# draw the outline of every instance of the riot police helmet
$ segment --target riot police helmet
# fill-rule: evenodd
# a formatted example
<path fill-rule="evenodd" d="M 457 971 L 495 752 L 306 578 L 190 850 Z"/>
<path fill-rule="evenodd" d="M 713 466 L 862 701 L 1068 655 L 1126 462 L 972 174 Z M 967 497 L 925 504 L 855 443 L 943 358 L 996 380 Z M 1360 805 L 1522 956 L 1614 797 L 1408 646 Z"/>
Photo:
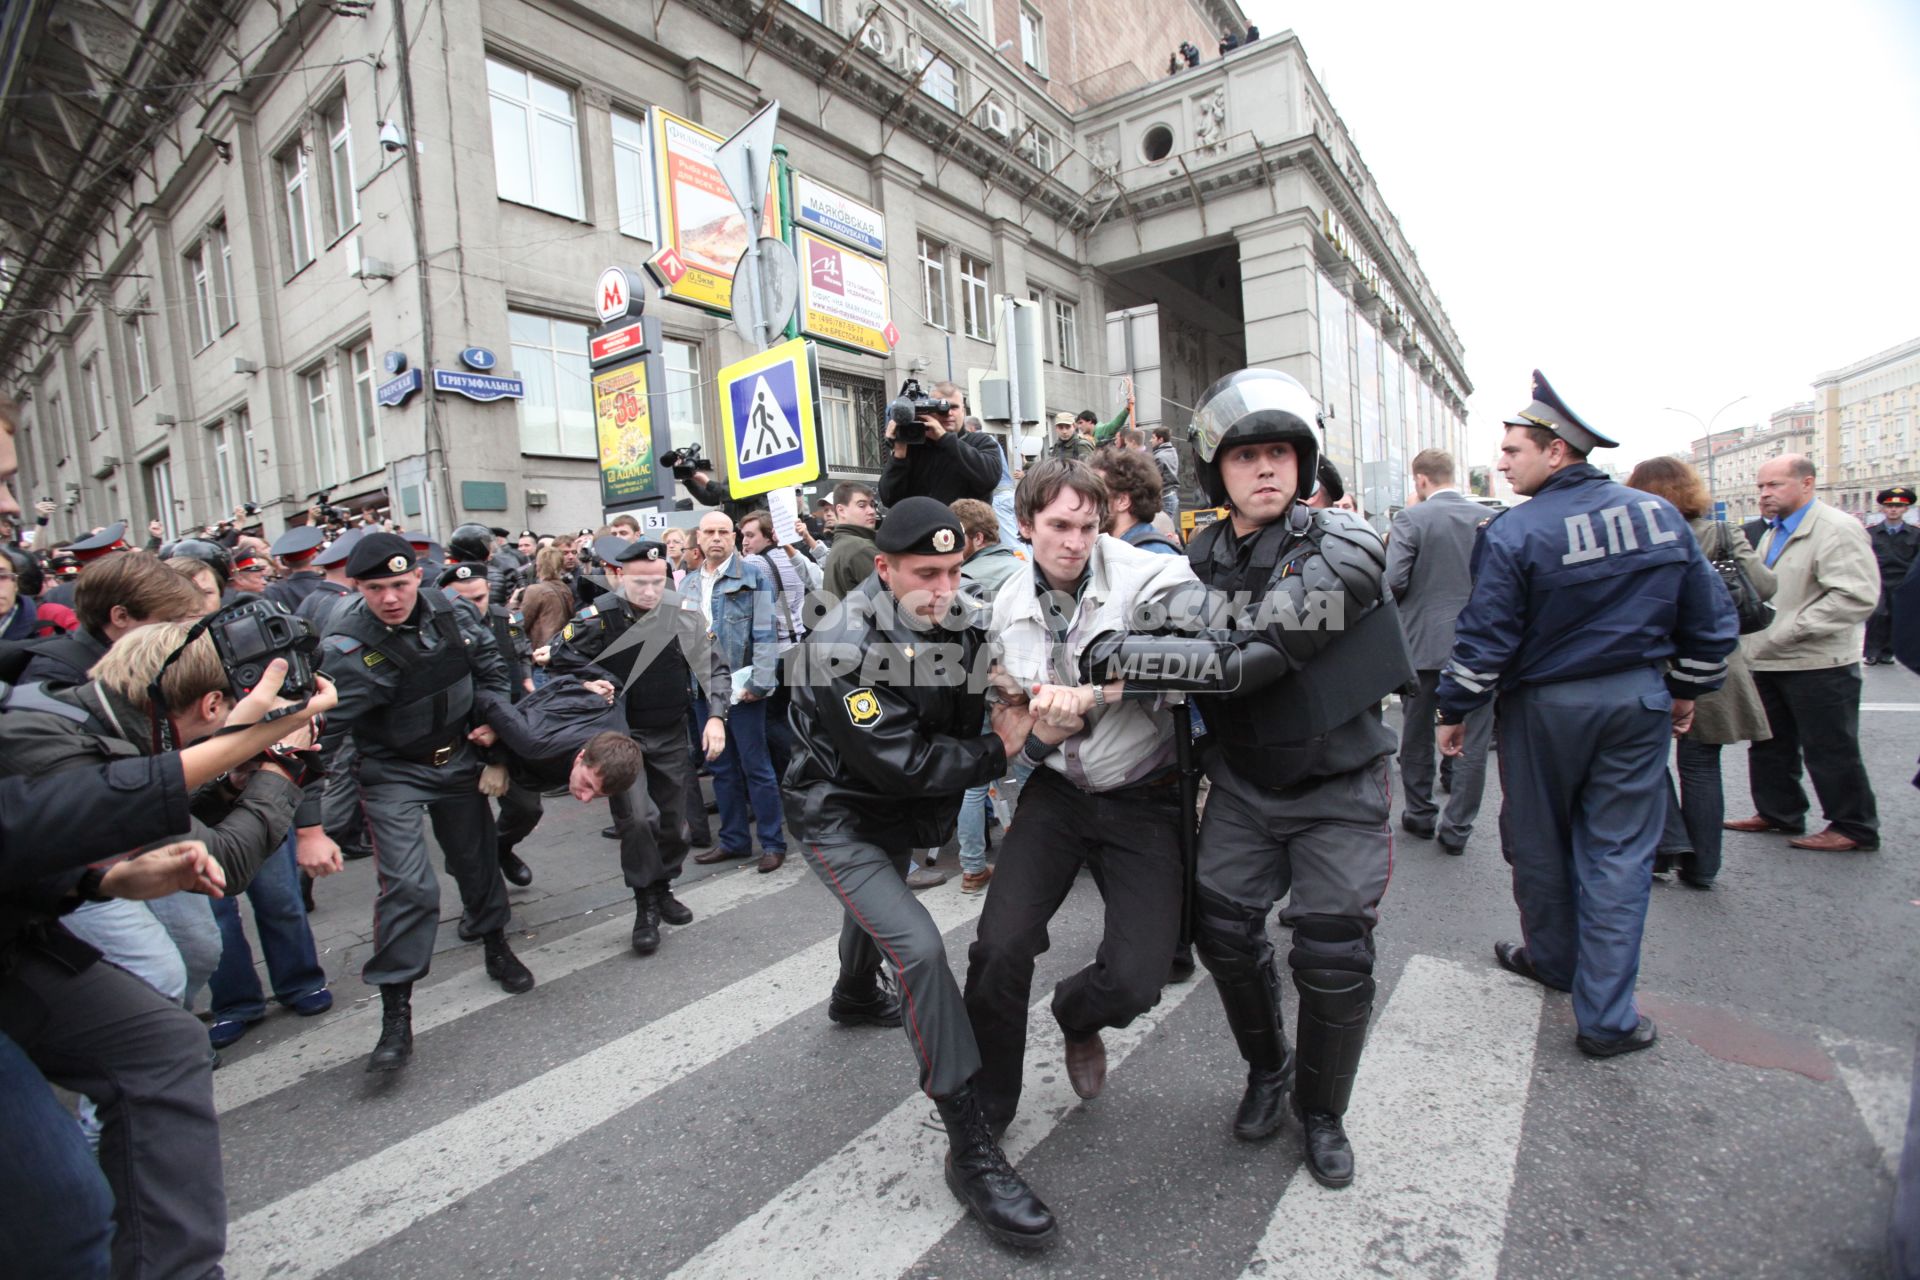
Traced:
<path fill-rule="evenodd" d="M 453 561 L 486 562 L 492 554 L 493 536 L 490 527 L 474 522 L 467 522 L 455 528 L 445 544 L 449 556 Z"/>
<path fill-rule="evenodd" d="M 200 561 L 212 568 L 223 586 L 229 582 L 232 574 L 232 558 L 227 548 L 220 544 L 204 538 L 185 538 L 161 548 L 160 559 L 184 558 Z"/>
<path fill-rule="evenodd" d="M 1239 445 L 1283 441 L 1292 443 L 1297 460 L 1298 490 L 1295 497 L 1302 502 L 1315 492 L 1321 444 L 1318 429 L 1323 425 L 1319 406 L 1307 389 L 1291 375 L 1275 370 L 1253 368 L 1236 371 L 1216 381 L 1204 392 L 1194 410 L 1190 432 L 1199 478 L 1212 504 L 1224 504 L 1228 497 L 1218 462 L 1226 450 Z"/>

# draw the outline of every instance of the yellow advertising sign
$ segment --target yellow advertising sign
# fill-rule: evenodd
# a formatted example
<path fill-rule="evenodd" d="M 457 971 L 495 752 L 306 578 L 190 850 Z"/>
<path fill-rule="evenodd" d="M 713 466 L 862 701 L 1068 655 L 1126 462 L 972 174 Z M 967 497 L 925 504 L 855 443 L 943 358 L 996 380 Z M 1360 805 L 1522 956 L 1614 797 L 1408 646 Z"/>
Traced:
<path fill-rule="evenodd" d="M 639 361 L 594 373 L 592 383 L 603 507 L 610 508 L 659 496 L 645 362 Z"/>
<path fill-rule="evenodd" d="M 713 160 L 714 151 L 726 139 L 691 121 L 657 109 L 652 112 L 655 171 L 662 250 L 649 265 L 667 297 L 724 312 L 730 311 L 733 272 L 749 241 L 745 222 Z M 763 235 L 777 236 L 779 228 L 777 201 L 769 199 L 763 220 Z"/>
<path fill-rule="evenodd" d="M 805 230 L 798 230 L 802 327 L 806 334 L 883 356 L 891 350 L 888 281 L 885 263 Z"/>

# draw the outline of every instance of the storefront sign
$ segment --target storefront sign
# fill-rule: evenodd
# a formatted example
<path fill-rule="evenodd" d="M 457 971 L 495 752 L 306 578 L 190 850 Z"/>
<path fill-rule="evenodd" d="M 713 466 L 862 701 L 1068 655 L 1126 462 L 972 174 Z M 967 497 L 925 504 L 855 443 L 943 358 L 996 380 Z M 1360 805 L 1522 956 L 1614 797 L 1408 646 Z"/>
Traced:
<path fill-rule="evenodd" d="M 654 456 L 646 362 L 640 361 L 593 373 L 592 380 L 597 445 L 603 506 L 609 509 L 660 496 Z"/>
<path fill-rule="evenodd" d="M 882 356 L 891 350 L 886 263 L 802 230 L 798 232 L 801 262 L 801 325 L 803 333 Z"/>
<path fill-rule="evenodd" d="M 827 187 L 804 175 L 794 174 L 794 221 L 797 226 L 829 236 L 876 257 L 885 257 L 884 219 L 879 211 Z"/>
<path fill-rule="evenodd" d="M 731 311 L 732 271 L 748 244 L 747 226 L 712 158 L 723 138 L 692 122 L 656 109 L 652 114 L 657 187 L 663 249 L 649 264 L 667 297 L 720 311 Z M 769 201 L 762 234 L 777 235 L 779 224 L 777 202 Z"/>

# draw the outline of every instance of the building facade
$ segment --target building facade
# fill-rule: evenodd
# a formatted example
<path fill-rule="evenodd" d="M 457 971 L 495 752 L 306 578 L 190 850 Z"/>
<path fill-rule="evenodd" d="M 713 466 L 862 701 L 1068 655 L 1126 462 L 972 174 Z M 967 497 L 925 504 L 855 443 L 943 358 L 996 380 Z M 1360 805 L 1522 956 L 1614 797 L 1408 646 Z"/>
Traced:
<path fill-rule="evenodd" d="M 1690 461 L 1708 483 L 1711 498 L 1726 504 L 1726 519 L 1739 523 L 1758 515 L 1757 470 L 1765 461 L 1788 454 L 1815 455 L 1815 408 L 1813 402 L 1802 402 L 1775 410 L 1766 423 L 1714 434 L 1710 458 L 1705 437 L 1693 441 Z"/>
<path fill-rule="evenodd" d="M 8 9 L 9 93 L 0 110 L 0 387 L 23 401 L 22 492 L 57 501 L 56 539 L 123 517 L 179 533 L 256 501 L 272 533 L 301 517 L 314 493 L 440 531 L 463 519 L 549 531 L 602 522 L 586 344 L 600 270 L 654 258 L 664 234 L 655 139 L 668 115 L 727 135 L 770 99 L 782 103 L 779 139 L 793 170 L 880 211 L 896 342 L 885 355 L 821 346 L 821 434 L 827 479 L 878 474 L 881 407 L 909 374 L 971 383 L 997 363 L 998 296 L 1037 302 L 1044 322 L 1046 409 L 1114 411 L 1132 385 L 1138 422 L 1183 427 L 1211 378 L 1248 363 L 1292 371 L 1326 402 L 1329 452 L 1377 516 L 1404 502 L 1406 460 L 1430 444 L 1462 452 L 1467 381 L 1460 341 L 1295 38 L 1278 32 L 1220 59 L 1218 34 L 1246 24 L 1232 0 L 803 0 L 668 0 L 595 9 L 536 0 L 350 0 L 290 5 L 269 0 L 70 0 Z M 715 372 L 751 350 L 722 315 L 656 300 L 664 336 L 671 442 L 718 450 Z M 405 370 L 455 369 L 476 348 L 524 383 L 524 398 L 481 401 L 429 389 L 387 405 L 377 393 Z M 1184 37 L 1208 51 L 1202 65 L 1167 75 L 1167 54 Z"/>
<path fill-rule="evenodd" d="M 1876 492 L 1896 484 L 1920 487 L 1920 355 L 1920 337 L 1839 369 L 1822 374 L 1814 380 L 1814 455 L 1818 471 L 1817 490 L 1821 500 L 1863 517 L 1873 513 Z"/>

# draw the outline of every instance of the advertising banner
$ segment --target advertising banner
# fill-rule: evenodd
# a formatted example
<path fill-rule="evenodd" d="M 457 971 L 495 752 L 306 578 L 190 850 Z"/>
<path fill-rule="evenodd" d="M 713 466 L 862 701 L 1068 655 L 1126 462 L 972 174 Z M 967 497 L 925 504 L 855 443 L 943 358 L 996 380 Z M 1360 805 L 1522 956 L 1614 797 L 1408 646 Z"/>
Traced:
<path fill-rule="evenodd" d="M 886 264 L 804 230 L 798 230 L 801 265 L 801 327 L 804 334 L 883 356 L 892 348 Z"/>
<path fill-rule="evenodd" d="M 656 178 L 662 248 L 649 265 L 667 297 L 723 312 L 731 310 L 732 274 L 749 241 L 745 222 L 712 158 L 724 138 L 690 121 L 657 109 L 652 114 Z M 762 234 L 778 236 L 779 220 L 776 202 L 769 201 Z"/>
<path fill-rule="evenodd" d="M 592 382 L 603 507 L 611 509 L 660 496 L 654 456 L 646 364 L 638 361 L 618 367 L 594 372 Z"/>

